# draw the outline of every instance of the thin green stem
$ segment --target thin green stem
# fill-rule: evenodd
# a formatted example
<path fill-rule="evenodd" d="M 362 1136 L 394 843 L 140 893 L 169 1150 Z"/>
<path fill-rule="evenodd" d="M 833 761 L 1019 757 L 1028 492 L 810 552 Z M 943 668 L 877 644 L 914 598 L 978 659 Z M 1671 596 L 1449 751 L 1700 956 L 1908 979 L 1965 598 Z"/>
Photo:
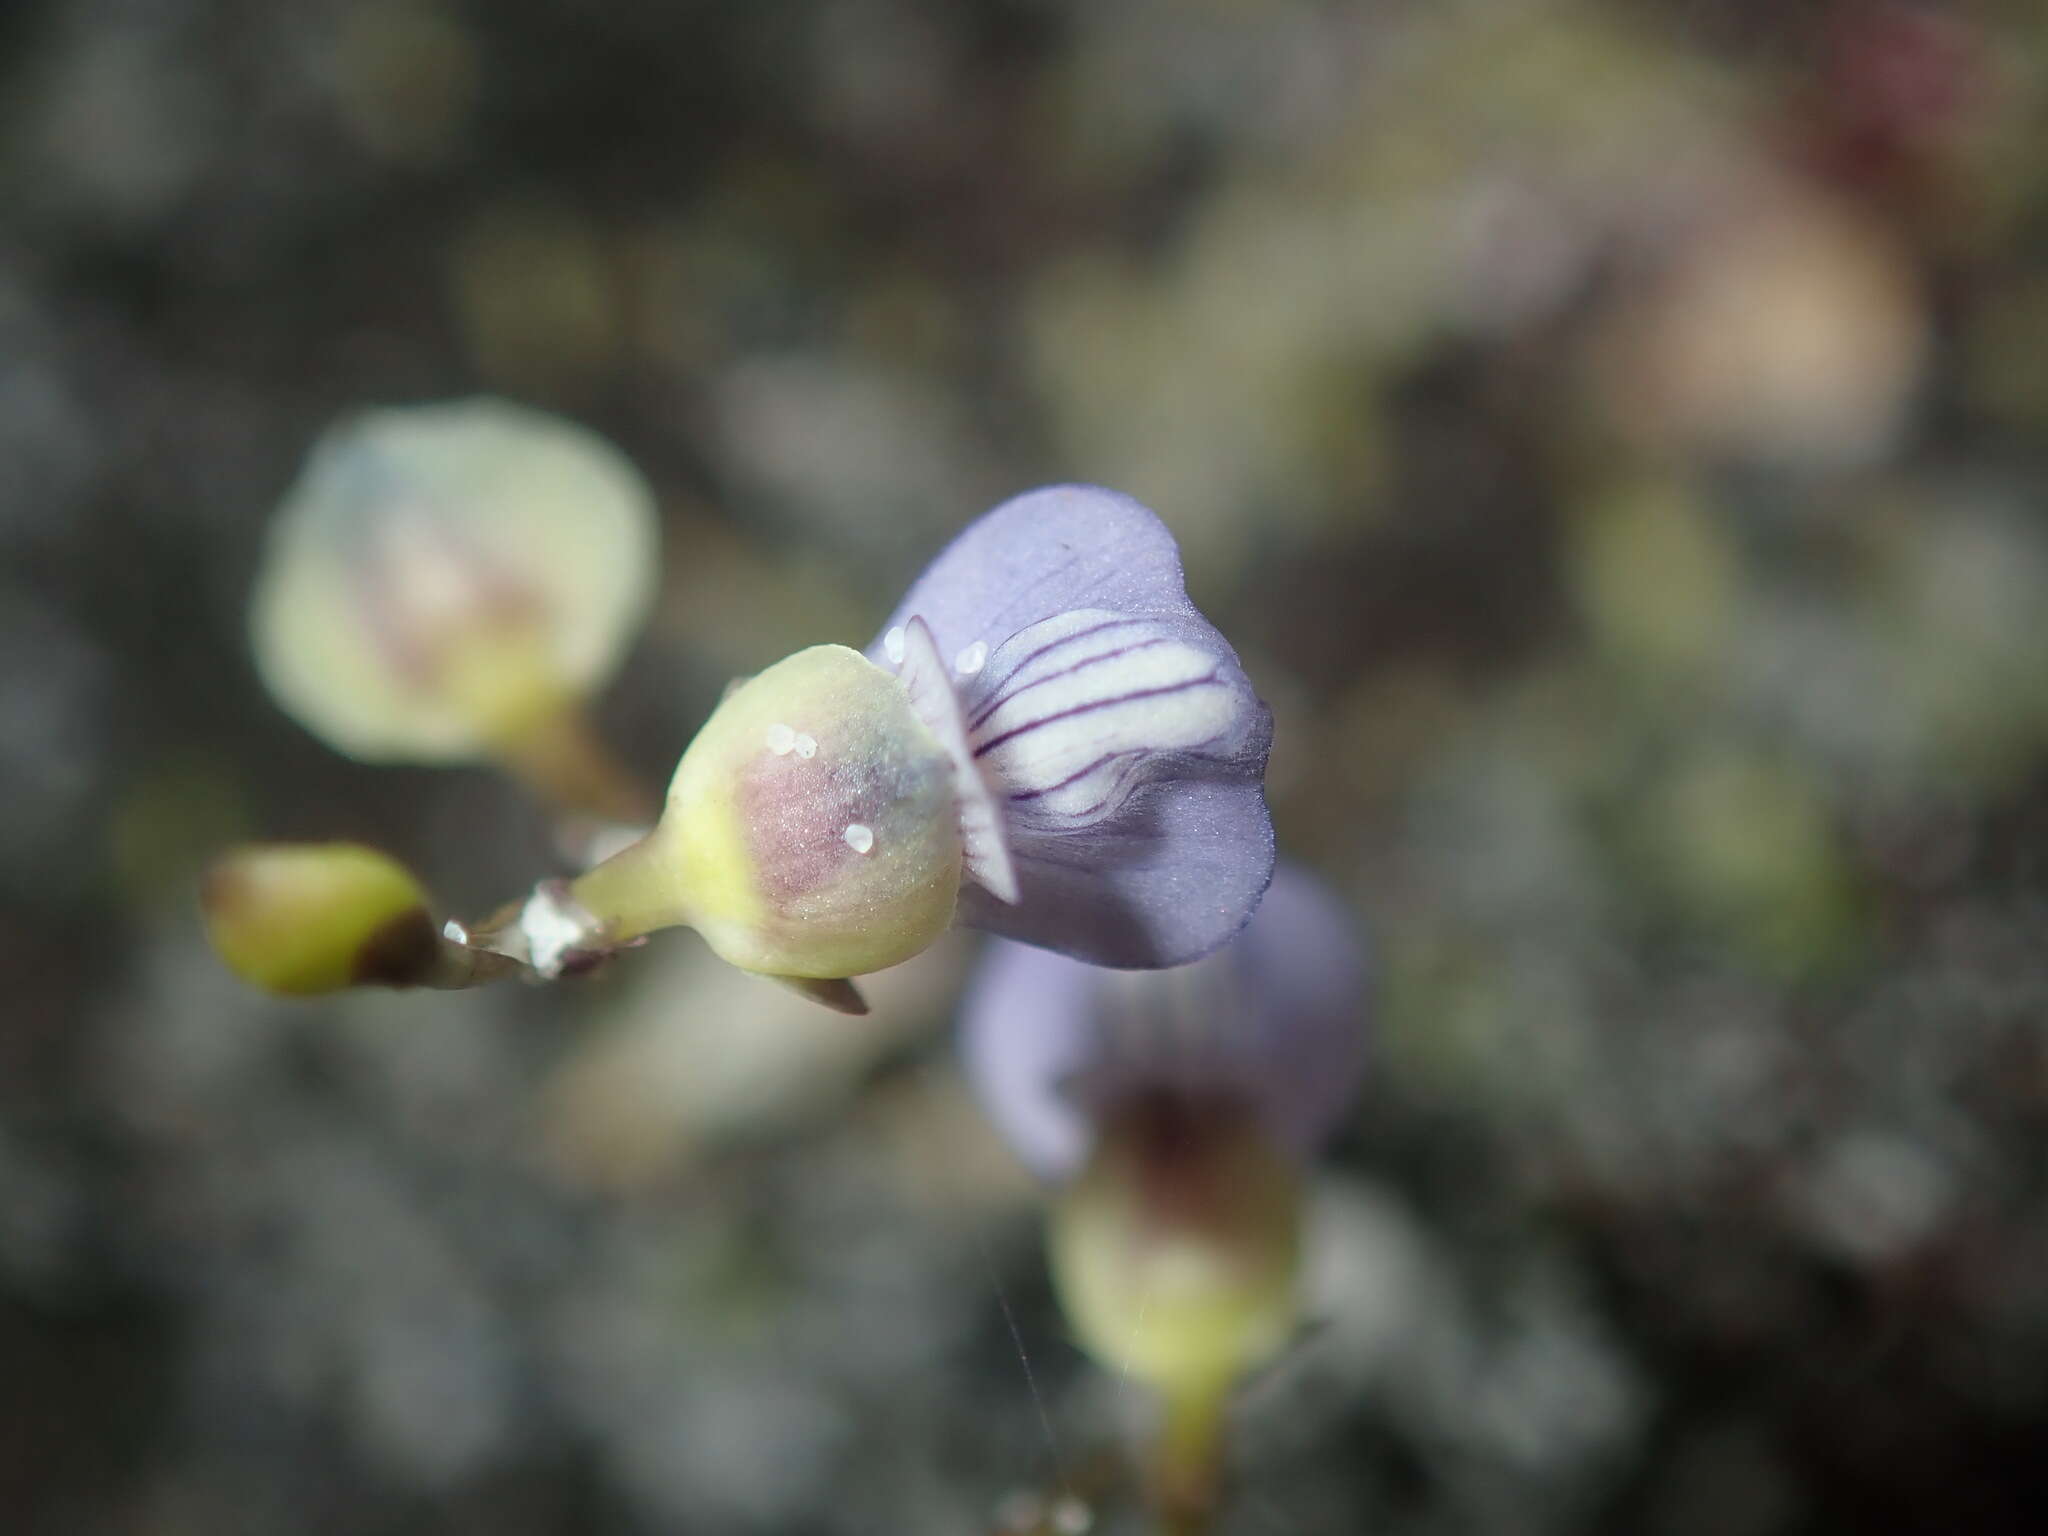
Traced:
<path fill-rule="evenodd" d="M 1229 1391 L 1228 1380 L 1191 1381 L 1169 1390 L 1165 1395 L 1163 1420 L 1152 1469 L 1152 1494 L 1161 1536 L 1209 1536 L 1220 1500 Z"/>
<path fill-rule="evenodd" d="M 601 923 L 606 939 L 618 944 L 660 929 L 686 923 L 687 915 L 675 859 L 662 827 L 658 827 L 574 880 L 568 889 L 572 899 Z"/>
<path fill-rule="evenodd" d="M 605 822 L 643 825 L 652 822 L 660 810 L 661 796 L 629 770 L 597 735 L 580 705 L 571 703 L 508 740 L 501 749 L 502 763 L 532 792 L 560 812 Z"/>

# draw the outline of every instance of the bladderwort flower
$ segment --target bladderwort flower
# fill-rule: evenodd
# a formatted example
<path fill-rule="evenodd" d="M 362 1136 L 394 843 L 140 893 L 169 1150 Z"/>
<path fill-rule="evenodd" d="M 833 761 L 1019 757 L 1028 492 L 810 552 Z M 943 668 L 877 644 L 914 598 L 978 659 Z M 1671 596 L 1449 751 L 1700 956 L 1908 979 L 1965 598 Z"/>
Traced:
<path fill-rule="evenodd" d="M 1141 974 L 1099 970 L 1023 945 L 997 944 L 986 957 L 963 1006 L 961 1046 L 968 1076 L 996 1127 L 1030 1168 L 1058 1185 L 1050 1215 L 1049 1254 L 1060 1303 L 1079 1341 L 1103 1366 L 1153 1386 L 1164 1410 L 1152 1490 L 1163 1511 L 1196 1525 L 1216 1501 L 1224 1418 L 1232 1385 L 1283 1347 L 1296 1328 L 1304 1171 L 1314 1151 L 1341 1122 L 1355 1091 L 1365 1055 L 1365 961 L 1351 919 L 1309 875 L 1283 864 L 1251 924 L 1225 948 L 1186 968 Z"/>
<path fill-rule="evenodd" d="M 860 1006 L 848 978 L 889 967 L 925 949 L 959 915 L 971 923 L 1104 965 L 1159 967 L 1183 963 L 1221 944 L 1246 920 L 1270 878 L 1274 844 L 1262 786 L 1271 722 L 1228 644 L 1186 598 L 1176 545 L 1157 517 L 1132 500 L 1094 487 L 1053 487 L 1010 500 L 969 527 L 917 581 L 868 654 L 828 645 L 801 651 L 733 689 L 684 754 L 653 832 L 565 887 L 542 888 L 504 939 L 541 972 L 663 927 L 689 924 L 728 962 L 789 982 L 836 1006 Z"/>
<path fill-rule="evenodd" d="M 1103 965 L 1162 968 L 1194 959 L 1230 938 L 1255 907 L 1271 875 L 1274 841 L 1262 789 L 1271 722 L 1230 647 L 1187 598 L 1176 544 L 1157 518 L 1133 500 L 1098 488 L 1071 486 L 1034 491 L 1005 503 L 966 529 L 918 580 L 867 654 L 837 644 L 811 647 L 734 686 L 682 756 L 653 829 L 578 878 L 543 882 L 529 897 L 475 926 L 450 925 L 455 941 L 499 955 L 544 978 L 585 969 L 619 947 L 666 926 L 694 926 L 719 956 L 845 1010 L 864 1007 L 850 978 L 899 963 L 924 949 L 957 918 Z"/>

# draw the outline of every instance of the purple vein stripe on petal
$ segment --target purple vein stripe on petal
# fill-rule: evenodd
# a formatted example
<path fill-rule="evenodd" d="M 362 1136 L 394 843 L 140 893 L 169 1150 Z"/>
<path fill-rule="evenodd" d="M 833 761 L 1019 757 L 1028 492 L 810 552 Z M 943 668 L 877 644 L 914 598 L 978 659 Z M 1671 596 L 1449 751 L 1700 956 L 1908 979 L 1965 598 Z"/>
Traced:
<path fill-rule="evenodd" d="M 1014 802 L 1029 801 L 1065 788 L 1087 777 L 1118 758 L 1133 756 L 1138 749 L 1124 749 L 1099 756 L 1084 767 L 1053 783 L 1008 793 L 1007 798 Z"/>
<path fill-rule="evenodd" d="M 1109 629 L 1145 626 L 1145 621 L 1136 619 L 1108 619 L 1036 646 L 1013 665 L 1006 666 L 995 692 L 969 720 L 970 728 L 978 728 L 991 714 L 1016 693 L 1058 676 L 1064 675 L 1064 671 L 1046 674 L 1020 686 L 1009 694 L 1002 691 L 1033 662 L 1068 645 Z M 1075 665 L 1088 665 L 1086 661 Z"/>
<path fill-rule="evenodd" d="M 1115 706 L 1143 699 L 1175 695 L 1200 686 L 1223 686 L 1221 678 L 1212 672 L 1204 676 L 1161 687 L 1136 691 L 1071 707 L 1020 725 L 975 746 L 974 755 L 979 758 L 996 748 L 1048 725 Z"/>
<path fill-rule="evenodd" d="M 1132 644 L 1097 653 L 1053 671 L 1042 674 L 1005 692 L 1001 692 L 982 707 L 970 722 L 970 729 L 980 729 L 995 712 L 1018 697 L 1035 689 L 1069 677 L 1090 667 L 1120 659 L 1128 655 L 1172 642 L 1161 635 Z"/>

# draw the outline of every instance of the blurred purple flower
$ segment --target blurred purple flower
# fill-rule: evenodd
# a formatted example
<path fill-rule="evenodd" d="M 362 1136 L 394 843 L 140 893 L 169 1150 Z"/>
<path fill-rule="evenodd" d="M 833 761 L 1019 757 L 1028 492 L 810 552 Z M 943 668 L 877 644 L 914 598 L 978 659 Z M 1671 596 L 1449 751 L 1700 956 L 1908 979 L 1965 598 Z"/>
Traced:
<path fill-rule="evenodd" d="M 1029 492 L 1000 505 L 960 534 L 915 583 L 867 654 L 902 673 L 919 713 L 956 757 L 970 883 L 961 890 L 960 917 L 975 926 L 1100 965 L 1132 968 L 1173 967 L 1209 953 L 1241 928 L 1271 878 L 1275 845 L 1262 787 L 1272 725 L 1230 646 L 1188 600 L 1177 545 L 1158 517 L 1130 498 L 1092 486 L 1057 486 Z"/>
<path fill-rule="evenodd" d="M 1099 1117 L 1138 1096 L 1233 1102 L 1250 1110 L 1277 1145 L 1303 1158 L 1335 1130 L 1351 1100 L 1365 1057 L 1366 963 L 1353 920 L 1317 880 L 1297 868 L 1282 865 L 1251 923 L 1234 941 L 1199 963 L 1147 974 L 1105 971 L 1027 946 L 995 941 L 966 996 L 961 1038 L 967 1073 L 991 1118 L 1028 1167 L 1050 1180 L 1069 1178 L 1088 1157 Z"/>

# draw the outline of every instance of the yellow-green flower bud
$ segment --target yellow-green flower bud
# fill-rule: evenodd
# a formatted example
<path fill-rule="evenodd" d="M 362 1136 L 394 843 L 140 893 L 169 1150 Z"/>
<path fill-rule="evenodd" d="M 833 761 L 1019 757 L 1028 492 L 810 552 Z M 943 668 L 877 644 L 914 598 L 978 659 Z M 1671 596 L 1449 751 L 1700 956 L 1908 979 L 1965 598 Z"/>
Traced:
<path fill-rule="evenodd" d="M 901 680 L 847 647 L 818 645 L 785 659 L 732 691 L 692 742 L 673 777 L 661 822 L 648 838 L 576 881 L 572 894 L 615 941 L 678 922 L 697 927 L 717 954 L 744 969 L 787 977 L 838 978 L 884 969 L 922 951 L 950 924 L 960 883 L 963 849 L 955 761 L 917 714 Z"/>
<path fill-rule="evenodd" d="M 375 761 L 450 762 L 516 752 L 610 674 L 647 612 L 658 562 L 652 497 L 642 478 L 616 449 L 571 423 L 501 402 L 484 399 L 364 413 L 323 435 L 278 512 L 252 602 L 252 640 L 258 668 L 276 701 L 312 732 L 348 756 Z"/>
<path fill-rule="evenodd" d="M 1228 1102 L 1161 1095 L 1130 1100 L 1106 1115 L 1090 1162 L 1056 1200 L 1049 1233 L 1053 1274 L 1066 1317 L 1089 1353 L 1102 1365 L 1149 1382 L 1174 1402 L 1205 1402 L 1219 1395 L 1238 1375 L 1272 1356 L 1291 1334 L 1296 1320 L 1301 1185 L 1294 1164 L 1266 1137 L 1254 1115 Z"/>
<path fill-rule="evenodd" d="M 203 878 L 202 901 L 211 945 L 232 970 L 250 985 L 281 995 L 318 995 L 357 985 L 414 985 L 429 980 L 442 944 L 424 892 L 405 868 L 373 849 L 349 843 L 244 845 L 220 857 Z"/>

